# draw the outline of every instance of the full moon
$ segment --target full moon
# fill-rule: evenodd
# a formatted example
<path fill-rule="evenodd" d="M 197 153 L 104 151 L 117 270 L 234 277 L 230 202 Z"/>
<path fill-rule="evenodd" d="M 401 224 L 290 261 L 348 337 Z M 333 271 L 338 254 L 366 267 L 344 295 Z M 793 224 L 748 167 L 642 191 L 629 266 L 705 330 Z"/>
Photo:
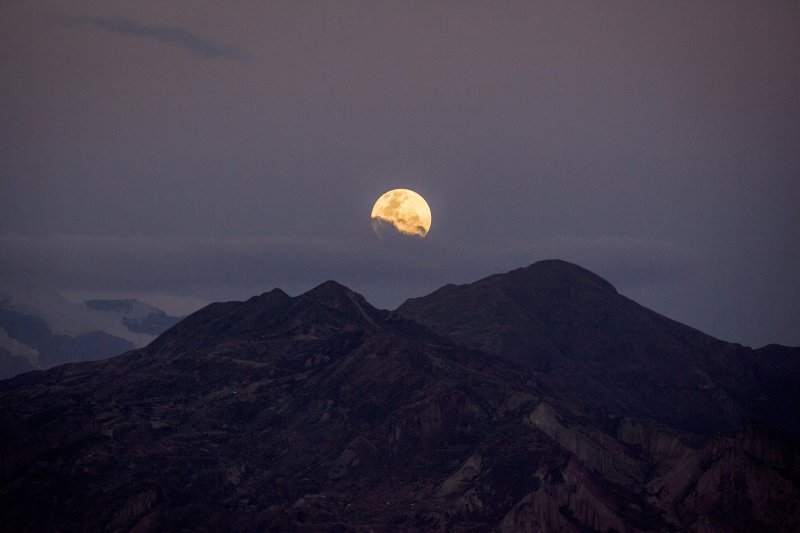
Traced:
<path fill-rule="evenodd" d="M 390 228 L 402 235 L 413 236 L 423 238 L 427 235 L 431 225 L 431 211 L 425 199 L 417 193 L 408 189 L 395 189 L 387 192 L 378 198 L 373 207 L 371 217 L 373 230 L 379 237 L 383 237 L 384 232 Z"/>

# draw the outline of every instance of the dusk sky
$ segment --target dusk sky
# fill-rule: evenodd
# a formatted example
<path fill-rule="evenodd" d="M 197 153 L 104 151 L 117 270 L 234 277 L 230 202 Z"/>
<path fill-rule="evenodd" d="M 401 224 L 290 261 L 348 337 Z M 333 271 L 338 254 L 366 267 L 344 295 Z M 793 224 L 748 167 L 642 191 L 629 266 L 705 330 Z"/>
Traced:
<path fill-rule="evenodd" d="M 377 2 L 120 2 L 7 1 L 0 4 L 0 284 L 52 287 L 72 297 L 140 297 L 171 312 L 185 313 L 213 300 L 245 299 L 278 286 L 294 296 L 332 278 L 364 295 L 375 306 L 390 309 L 448 283 L 464 283 L 554 257 L 572 261 L 606 278 L 623 294 L 656 311 L 722 339 L 757 347 L 772 342 L 800 346 L 800 2 L 795 1 Z M 431 205 L 432 225 L 426 239 L 379 239 L 373 232 L 369 215 L 376 198 L 393 187 L 417 190 Z"/>

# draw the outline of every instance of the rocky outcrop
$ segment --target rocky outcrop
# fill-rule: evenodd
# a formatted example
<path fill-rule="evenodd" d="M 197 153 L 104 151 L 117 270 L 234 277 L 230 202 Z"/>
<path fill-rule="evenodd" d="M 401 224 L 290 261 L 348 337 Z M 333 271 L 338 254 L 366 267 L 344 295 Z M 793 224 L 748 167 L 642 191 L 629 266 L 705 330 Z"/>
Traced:
<path fill-rule="evenodd" d="M 583 465 L 573 459 L 557 479 L 545 484 L 539 489 L 524 496 L 503 518 L 496 529 L 501 532 L 574 531 L 584 529 L 599 531 L 634 531 L 638 529 L 630 526 L 629 521 L 620 516 L 616 502 L 604 495 L 604 489 L 596 485 L 593 478 Z M 545 473 L 540 471 L 536 474 L 545 478 Z M 648 527 L 655 525 L 650 520 Z"/>

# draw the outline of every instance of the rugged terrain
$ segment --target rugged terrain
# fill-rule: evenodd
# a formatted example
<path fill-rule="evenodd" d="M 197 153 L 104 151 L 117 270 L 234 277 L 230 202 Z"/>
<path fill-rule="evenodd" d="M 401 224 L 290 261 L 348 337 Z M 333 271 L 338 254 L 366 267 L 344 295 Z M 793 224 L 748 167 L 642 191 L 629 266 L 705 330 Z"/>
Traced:
<path fill-rule="evenodd" d="M 13 531 L 130 530 L 287 530 L 710 531 L 797 530 L 800 526 L 800 475 L 797 398 L 799 350 L 772 345 L 756 351 L 719 341 L 657 315 L 620 296 L 609 283 L 574 265 L 550 260 L 461 287 L 448 286 L 424 298 L 409 301 L 396 312 L 379 311 L 345 287 L 330 281 L 294 299 L 277 289 L 246 301 L 213 304 L 178 323 L 146 348 L 104 361 L 66 365 L 0 382 L 0 520 Z"/>
<path fill-rule="evenodd" d="M 544 389 L 599 413 L 654 419 L 668 426 L 707 435 L 741 430 L 752 423 L 764 423 L 796 435 L 800 430 L 800 388 L 795 386 L 799 376 L 798 349 L 769 347 L 759 350 L 724 342 L 650 311 L 618 293 L 610 283 L 579 266 L 552 259 L 463 286 L 448 285 L 427 296 L 408 300 L 397 312 L 422 324 L 462 345 L 498 355 L 531 369 Z"/>

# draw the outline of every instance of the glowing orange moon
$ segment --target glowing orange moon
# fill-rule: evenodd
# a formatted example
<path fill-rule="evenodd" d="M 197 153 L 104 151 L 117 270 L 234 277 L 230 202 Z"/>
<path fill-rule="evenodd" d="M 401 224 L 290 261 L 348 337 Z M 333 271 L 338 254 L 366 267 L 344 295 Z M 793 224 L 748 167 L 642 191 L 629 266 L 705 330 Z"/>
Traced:
<path fill-rule="evenodd" d="M 389 227 L 401 235 L 413 236 L 423 238 L 427 235 L 431 225 L 431 211 L 425 199 L 417 193 L 408 189 L 395 189 L 387 192 L 378 198 L 373 207 L 371 217 L 373 230 L 380 238 Z"/>

